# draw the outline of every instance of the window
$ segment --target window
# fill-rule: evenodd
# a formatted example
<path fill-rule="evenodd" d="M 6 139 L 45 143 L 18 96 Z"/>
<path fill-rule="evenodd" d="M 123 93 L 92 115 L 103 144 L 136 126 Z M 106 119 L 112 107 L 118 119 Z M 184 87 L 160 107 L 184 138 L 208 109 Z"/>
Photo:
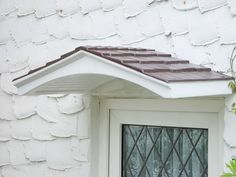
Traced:
<path fill-rule="evenodd" d="M 223 135 L 222 130 L 223 120 L 221 117 L 222 102 L 218 100 L 145 100 L 142 99 L 123 100 L 106 100 L 101 103 L 100 135 L 99 160 L 99 177 L 215 177 L 220 175 L 223 170 L 224 165 L 223 160 Z"/>
<path fill-rule="evenodd" d="M 122 125 L 122 177 L 175 177 L 183 176 L 188 177 L 207 177 L 208 159 L 208 130 L 206 129 L 183 128 L 151 126 L 143 125 Z"/>

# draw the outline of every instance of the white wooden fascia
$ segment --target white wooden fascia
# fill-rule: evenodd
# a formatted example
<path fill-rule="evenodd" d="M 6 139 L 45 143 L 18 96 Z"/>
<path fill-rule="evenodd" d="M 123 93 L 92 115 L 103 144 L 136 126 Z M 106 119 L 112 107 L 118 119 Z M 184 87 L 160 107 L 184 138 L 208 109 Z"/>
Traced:
<path fill-rule="evenodd" d="M 210 96 L 227 95 L 232 93 L 228 86 L 228 81 L 213 81 L 191 82 L 167 83 L 154 78 L 150 77 L 132 69 L 126 67 L 103 58 L 92 54 L 85 51 L 80 51 L 59 62 L 50 66 L 46 67 L 39 71 L 24 77 L 15 81 L 14 84 L 18 89 L 18 95 L 32 94 L 36 94 L 44 86 L 51 83 L 56 79 L 61 79 L 61 82 L 69 76 L 81 76 L 86 78 L 87 75 L 98 75 L 122 79 L 136 84 L 141 86 L 153 92 L 162 97 L 167 98 L 182 98 L 187 97 Z M 88 90 L 77 90 L 82 93 L 88 92 Z M 75 80 L 75 82 L 79 83 L 79 80 Z M 55 89 L 55 93 L 58 91 Z M 43 92 L 46 94 L 46 91 Z"/>

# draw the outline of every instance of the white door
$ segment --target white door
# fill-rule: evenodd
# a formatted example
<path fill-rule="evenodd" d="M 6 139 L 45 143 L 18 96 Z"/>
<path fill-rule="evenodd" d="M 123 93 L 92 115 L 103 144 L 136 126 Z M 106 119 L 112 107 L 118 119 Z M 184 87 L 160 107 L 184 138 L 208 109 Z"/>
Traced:
<path fill-rule="evenodd" d="M 148 110 L 144 111 L 134 110 L 114 110 L 110 109 L 110 135 L 109 158 L 109 177 L 187 177 L 214 177 L 219 176 L 219 146 L 220 140 L 218 115 L 216 113 L 206 112 L 162 111 L 156 111 Z"/>

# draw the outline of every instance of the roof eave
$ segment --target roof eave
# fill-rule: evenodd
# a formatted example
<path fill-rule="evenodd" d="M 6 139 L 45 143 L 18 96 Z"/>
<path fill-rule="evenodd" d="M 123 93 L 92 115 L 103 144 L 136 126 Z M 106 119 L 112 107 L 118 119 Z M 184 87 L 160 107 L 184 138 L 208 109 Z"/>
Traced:
<path fill-rule="evenodd" d="M 98 75 L 110 77 L 123 79 L 131 82 L 141 86 L 149 90 L 162 97 L 167 98 L 183 98 L 190 97 L 211 96 L 228 95 L 233 92 L 228 88 L 228 82 L 230 82 L 226 80 L 220 81 L 207 81 L 185 82 L 167 83 L 148 76 L 132 69 L 126 67 L 85 51 L 81 50 L 54 64 L 44 68 L 36 72 L 26 76 L 18 79 L 14 81 L 14 85 L 18 88 L 18 94 L 21 95 L 31 94 L 36 94 L 40 92 L 41 86 L 49 83 L 56 79 L 63 82 L 63 78 L 80 75 L 82 80 L 86 80 L 87 75 Z M 85 89 L 86 90 L 78 90 L 78 92 L 83 93 L 87 93 L 90 91 Z M 55 93 L 58 93 L 57 88 L 55 88 Z M 80 82 L 80 80 L 76 80 L 73 82 Z M 101 85 L 104 79 L 105 78 L 101 79 Z M 47 93 L 47 90 L 42 93 Z"/>

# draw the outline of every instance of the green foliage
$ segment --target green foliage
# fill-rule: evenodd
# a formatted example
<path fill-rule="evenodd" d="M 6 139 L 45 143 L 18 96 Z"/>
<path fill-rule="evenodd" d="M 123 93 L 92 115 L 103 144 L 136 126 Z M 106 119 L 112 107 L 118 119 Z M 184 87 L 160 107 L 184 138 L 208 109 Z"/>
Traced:
<path fill-rule="evenodd" d="M 235 72 L 234 69 L 234 62 L 236 58 L 236 46 L 235 46 L 231 54 L 230 61 L 230 69 L 232 77 L 236 78 Z M 227 85 L 232 89 L 233 93 L 236 93 L 236 81 L 234 80 L 232 81 Z M 236 105 L 235 101 L 232 105 L 232 111 L 235 115 L 236 113 Z"/>
<path fill-rule="evenodd" d="M 236 85 L 235 81 L 231 81 L 228 85 L 230 89 L 231 88 L 234 93 L 236 93 Z"/>
<path fill-rule="evenodd" d="M 232 159 L 234 160 L 231 160 L 229 164 L 226 164 L 226 165 L 229 170 L 229 172 L 228 173 L 224 173 L 224 174 L 220 176 L 222 177 L 236 177 L 236 159 Z"/>

